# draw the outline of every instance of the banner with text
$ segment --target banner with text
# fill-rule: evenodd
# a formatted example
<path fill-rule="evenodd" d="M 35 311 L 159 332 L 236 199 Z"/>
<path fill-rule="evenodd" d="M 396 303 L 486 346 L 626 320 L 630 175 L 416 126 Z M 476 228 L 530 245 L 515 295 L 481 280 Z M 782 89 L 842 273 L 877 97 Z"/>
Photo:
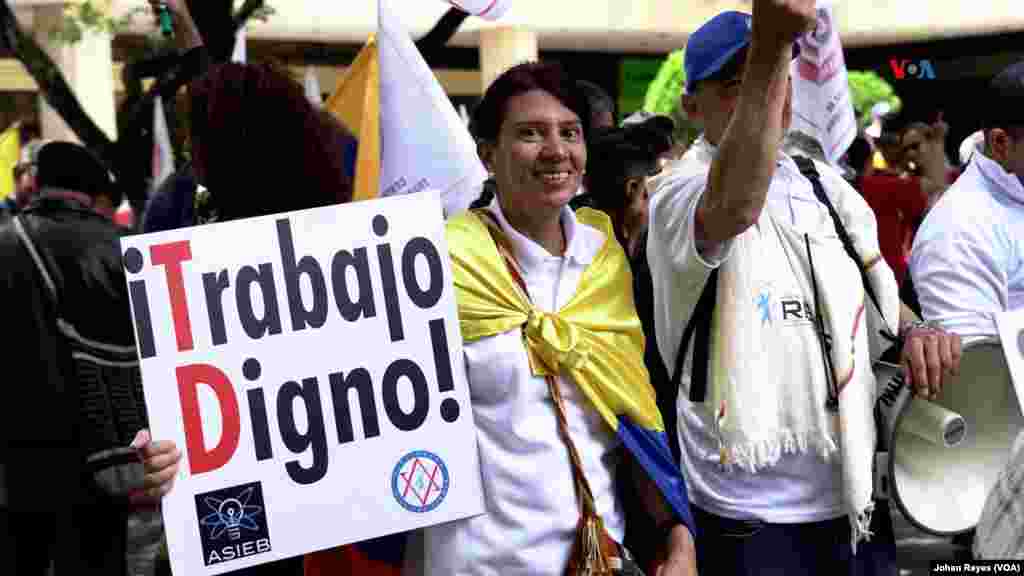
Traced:
<path fill-rule="evenodd" d="M 176 442 L 183 454 L 179 477 L 162 506 L 173 573 L 177 576 L 217 574 L 353 542 L 473 516 L 484 512 L 474 427 L 438 192 L 421 193 L 124 238 L 122 244 L 152 437 Z"/>
<path fill-rule="evenodd" d="M 791 129 L 802 132 L 818 140 L 822 147 L 829 162 L 835 164 L 842 156 L 856 137 L 858 126 L 848 83 L 848 75 L 836 21 L 833 15 L 832 0 L 818 0 L 816 29 L 798 39 L 801 54 L 792 64 L 793 99 L 792 104 L 793 115 Z"/>
<path fill-rule="evenodd" d="M 430 189 L 441 189 L 445 216 L 450 217 L 468 208 L 479 196 L 488 174 L 477 152 L 475 141 L 436 76 L 420 53 L 389 0 L 380 0 L 378 7 L 379 26 L 378 37 L 380 64 L 380 135 L 382 144 L 380 172 L 381 197 Z"/>

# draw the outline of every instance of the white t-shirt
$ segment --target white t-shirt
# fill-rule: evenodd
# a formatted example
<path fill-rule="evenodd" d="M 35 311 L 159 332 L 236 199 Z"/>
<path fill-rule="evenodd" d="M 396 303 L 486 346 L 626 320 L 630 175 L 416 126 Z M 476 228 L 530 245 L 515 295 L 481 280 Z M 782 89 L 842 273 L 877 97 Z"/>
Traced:
<path fill-rule="evenodd" d="M 558 432 L 555 407 L 544 378 L 532 374 L 519 328 L 465 345 L 464 353 L 476 425 L 487 515 L 425 529 L 411 539 L 405 575 L 562 575 L 570 554 L 580 516 L 567 449 Z M 510 240 L 533 303 L 542 310 L 554 311 L 568 303 L 575 293 L 580 277 L 606 241 L 604 233 L 577 221 L 573 212 L 564 207 L 561 218 L 567 241 L 565 257 L 556 257 L 509 226 L 496 200 L 490 206 Z M 586 476 L 595 496 L 596 507 L 611 537 L 621 542 L 624 534 L 624 515 L 614 493 L 619 440 L 574 383 L 561 375 L 558 383 L 563 394 L 570 433 L 579 451 Z"/>
<path fill-rule="evenodd" d="M 970 165 L 929 212 L 916 234 L 910 260 L 911 275 L 925 318 L 939 322 L 943 327 L 967 340 L 999 335 L 994 321 L 997 313 L 1024 307 L 1024 187 L 1019 179 L 982 153 L 976 153 Z"/>
<path fill-rule="evenodd" d="M 716 515 L 737 519 L 759 519 L 772 523 L 803 523 L 843 517 L 840 457 L 827 462 L 815 453 L 784 454 L 776 465 L 753 474 L 737 468 L 727 471 L 719 465 L 719 449 L 712 433 L 712 421 L 705 407 L 689 402 L 690 370 L 693 347 L 691 343 L 685 357 L 677 405 L 678 425 L 683 472 L 693 504 Z M 653 281 L 656 339 L 661 356 L 667 367 L 674 367 L 682 334 L 712 270 L 728 260 L 733 242 L 725 242 L 712 253 L 699 253 L 695 240 L 694 214 L 707 183 L 716 149 L 701 137 L 684 156 L 652 181 L 648 258 Z M 768 209 L 788 220 L 795 227 L 809 232 L 835 229 L 826 207 L 818 201 L 810 184 L 790 157 L 780 153 L 767 197 Z M 847 201 L 864 202 L 857 193 L 830 166 L 815 162 L 828 195 L 852 194 Z M 876 312 L 870 307 L 869 322 L 882 326 Z M 881 348 L 871 337 L 874 357 Z M 857 213 L 873 214 L 866 205 Z M 736 360 L 756 363 L 756 357 Z M 875 227 L 875 222 L 864 222 L 862 226 Z M 784 309 L 774 312 L 784 318 Z M 719 301 L 716 306 L 730 305 Z"/>

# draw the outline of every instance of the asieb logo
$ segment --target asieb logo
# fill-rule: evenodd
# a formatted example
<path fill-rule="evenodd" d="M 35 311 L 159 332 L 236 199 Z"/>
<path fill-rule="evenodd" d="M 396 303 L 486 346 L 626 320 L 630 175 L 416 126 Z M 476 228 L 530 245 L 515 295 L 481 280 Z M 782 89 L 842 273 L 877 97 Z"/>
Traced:
<path fill-rule="evenodd" d="M 195 500 L 205 564 L 207 566 L 271 551 L 266 511 L 260 482 L 254 482 L 196 495 Z"/>

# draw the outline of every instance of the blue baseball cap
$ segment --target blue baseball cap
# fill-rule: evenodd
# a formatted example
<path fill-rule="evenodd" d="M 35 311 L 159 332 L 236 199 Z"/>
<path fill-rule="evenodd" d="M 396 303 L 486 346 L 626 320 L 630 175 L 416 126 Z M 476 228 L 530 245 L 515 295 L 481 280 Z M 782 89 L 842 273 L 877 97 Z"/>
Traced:
<path fill-rule="evenodd" d="M 752 31 L 752 14 L 736 11 L 725 11 L 710 19 L 690 35 L 687 42 L 684 59 L 684 67 L 686 75 L 686 92 L 692 94 L 697 82 L 711 77 L 730 61 L 733 56 L 750 44 Z M 794 43 L 794 59 L 799 52 L 797 43 Z"/>

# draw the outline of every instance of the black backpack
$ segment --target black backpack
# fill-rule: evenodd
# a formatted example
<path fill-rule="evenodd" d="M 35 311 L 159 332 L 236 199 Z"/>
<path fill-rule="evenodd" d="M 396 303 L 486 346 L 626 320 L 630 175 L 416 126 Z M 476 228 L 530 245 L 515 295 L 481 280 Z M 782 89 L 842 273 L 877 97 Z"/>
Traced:
<path fill-rule="evenodd" d="M 116 500 L 127 500 L 129 490 L 141 486 L 143 470 L 136 453 L 129 445 L 137 432 L 148 426 L 138 356 L 135 347 L 96 341 L 85 337 L 65 317 L 56 278 L 60 278 L 59 272 L 51 271 L 42 252 L 46 247 L 34 241 L 23 218 L 16 215 L 13 219 L 13 227 L 17 237 L 32 259 L 42 279 L 54 308 L 66 374 L 71 381 L 67 389 L 77 396 L 79 418 L 76 427 L 80 456 L 86 472 L 82 477 L 91 477 L 100 492 Z"/>

